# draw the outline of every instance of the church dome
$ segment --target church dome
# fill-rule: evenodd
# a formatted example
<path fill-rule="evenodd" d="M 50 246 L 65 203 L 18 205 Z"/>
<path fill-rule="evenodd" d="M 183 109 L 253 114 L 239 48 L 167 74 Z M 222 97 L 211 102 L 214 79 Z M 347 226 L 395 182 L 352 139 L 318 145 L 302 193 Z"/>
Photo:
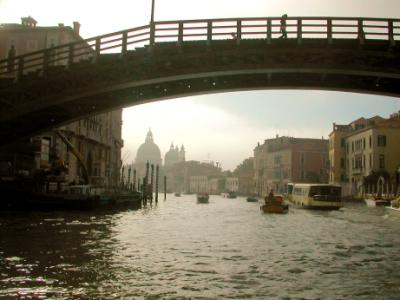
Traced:
<path fill-rule="evenodd" d="M 159 147 L 154 143 L 153 136 L 153 135 L 150 129 L 145 140 L 145 141 L 138 149 L 135 162 L 137 164 L 147 163 L 147 161 L 152 164 L 161 164 L 161 153 Z"/>

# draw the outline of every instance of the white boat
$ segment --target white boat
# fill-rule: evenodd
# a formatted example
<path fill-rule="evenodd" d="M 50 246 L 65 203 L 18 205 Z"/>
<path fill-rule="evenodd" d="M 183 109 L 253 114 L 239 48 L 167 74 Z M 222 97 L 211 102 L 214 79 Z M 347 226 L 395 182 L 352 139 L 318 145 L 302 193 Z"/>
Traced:
<path fill-rule="evenodd" d="M 304 183 L 295 183 L 288 185 L 288 198 L 292 206 L 303 208 L 311 209 L 330 210 L 337 210 L 342 207 L 341 194 L 341 187 L 336 185 L 328 184 Z"/>
<path fill-rule="evenodd" d="M 398 198 L 391 201 L 390 206 L 387 206 L 387 208 L 391 211 L 398 213 L 400 213 L 400 197 L 398 197 Z"/>
<path fill-rule="evenodd" d="M 391 200 L 389 199 L 384 199 L 373 197 L 367 197 L 369 198 L 365 198 L 364 201 L 368 207 L 385 206 L 390 206 Z"/>

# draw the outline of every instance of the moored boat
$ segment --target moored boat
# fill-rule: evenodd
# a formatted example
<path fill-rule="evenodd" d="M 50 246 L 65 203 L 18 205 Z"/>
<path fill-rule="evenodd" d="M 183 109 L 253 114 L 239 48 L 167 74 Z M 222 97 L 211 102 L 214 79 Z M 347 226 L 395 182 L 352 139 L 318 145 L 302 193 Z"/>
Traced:
<path fill-rule="evenodd" d="M 279 214 L 287 213 L 289 208 L 288 204 L 284 203 L 284 201 L 283 196 L 279 195 L 274 195 L 274 196 L 267 198 L 265 204 L 260 207 L 260 211 L 261 210 L 265 213 L 281 213 Z"/>

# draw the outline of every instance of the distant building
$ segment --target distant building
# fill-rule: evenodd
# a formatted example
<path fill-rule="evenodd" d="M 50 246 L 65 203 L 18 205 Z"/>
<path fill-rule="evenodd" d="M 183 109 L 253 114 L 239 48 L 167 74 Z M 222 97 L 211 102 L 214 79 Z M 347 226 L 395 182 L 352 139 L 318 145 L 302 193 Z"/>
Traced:
<path fill-rule="evenodd" d="M 225 183 L 225 191 L 228 192 L 238 192 L 239 190 L 239 181 L 238 177 L 227 177 Z"/>
<path fill-rule="evenodd" d="M 170 150 L 165 154 L 164 165 L 164 166 L 166 169 L 172 166 L 177 163 L 186 161 L 185 160 L 185 150 L 183 144 L 181 147 L 179 151 L 178 145 L 174 147 L 173 142 L 170 147 Z"/>
<path fill-rule="evenodd" d="M 382 182 L 384 191 L 390 189 L 394 191 L 398 189 L 400 168 L 400 113 L 394 113 L 387 119 L 377 116 L 368 119 L 360 118 L 347 125 L 338 125 L 334 123 L 332 132 L 330 134 L 330 146 L 329 155 L 330 159 L 329 180 L 331 183 L 342 184 L 347 183 L 351 185 L 351 193 L 360 195 L 366 192 L 376 192 L 378 188 L 377 183 L 381 176 L 383 180 Z"/>
<path fill-rule="evenodd" d="M 206 176 L 190 176 L 190 192 L 193 193 L 204 193 L 209 192 L 208 179 L 208 177 Z"/>
<path fill-rule="evenodd" d="M 97 184 L 115 185 L 119 182 L 121 163 L 121 149 L 124 143 L 121 136 L 122 118 L 122 109 L 101 114 L 83 119 L 58 128 L 69 140 L 82 155 L 92 183 Z M 71 42 L 84 40 L 79 36 L 80 23 L 74 22 L 72 27 L 61 24 L 57 26 L 43 27 L 37 26 L 37 21 L 30 16 L 21 19 L 21 24 L 0 24 L 0 59 L 7 59 L 10 55 L 15 56 Z M 21 162 L 25 158 L 33 163 L 27 162 L 12 166 L 13 172 L 20 170 L 31 173 L 38 169 L 50 169 L 55 161 L 62 162 L 67 169 L 65 180 L 79 182 L 82 178 L 82 167 L 59 137 L 52 132 L 48 132 L 19 143 L 17 147 L 11 148 L 5 153 L 1 153 L 2 161 L 6 160 L 12 165 L 16 160 L 11 157 L 20 157 Z M 60 65 L 66 65 L 66 60 L 61 60 L 57 62 L 49 62 L 49 64 Z M 29 157 L 24 149 L 32 148 L 33 154 Z"/>
<path fill-rule="evenodd" d="M 300 182 L 319 183 L 328 182 L 328 140 L 322 139 L 301 138 L 287 137 L 283 136 L 279 138 L 278 134 L 275 139 L 269 139 L 265 140 L 263 145 L 258 144 L 254 151 L 254 192 L 261 196 L 265 196 L 272 188 L 275 192 L 282 193 L 286 192 L 287 183 L 292 182 Z"/>

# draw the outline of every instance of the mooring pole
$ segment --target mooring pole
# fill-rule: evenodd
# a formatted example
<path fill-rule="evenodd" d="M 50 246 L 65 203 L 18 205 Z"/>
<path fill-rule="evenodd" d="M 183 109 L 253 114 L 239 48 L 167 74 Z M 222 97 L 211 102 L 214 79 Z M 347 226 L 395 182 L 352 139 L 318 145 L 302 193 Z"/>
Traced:
<path fill-rule="evenodd" d="M 129 191 L 131 188 L 130 176 L 131 174 L 131 166 L 129 166 L 128 170 L 127 183 L 127 187 Z"/>
<path fill-rule="evenodd" d="M 156 168 L 156 181 L 155 186 L 156 184 L 155 189 L 155 201 L 157 204 L 158 200 L 158 187 L 159 171 L 159 165 L 157 165 Z"/>
<path fill-rule="evenodd" d="M 164 176 L 164 200 L 166 200 L 166 196 L 167 184 L 167 178 L 168 177 Z"/>
<path fill-rule="evenodd" d="M 136 191 L 136 169 L 134 169 L 133 172 L 133 191 Z"/>
<path fill-rule="evenodd" d="M 149 196 L 150 196 L 150 200 L 152 203 L 153 198 L 153 194 L 154 178 L 154 164 L 151 164 L 151 173 L 150 186 L 150 190 L 151 192 Z"/>
<path fill-rule="evenodd" d="M 147 201 L 148 195 L 147 191 L 148 193 L 148 186 L 149 170 L 149 161 L 147 161 L 146 166 L 146 171 L 144 181 L 144 196 L 146 203 Z"/>

